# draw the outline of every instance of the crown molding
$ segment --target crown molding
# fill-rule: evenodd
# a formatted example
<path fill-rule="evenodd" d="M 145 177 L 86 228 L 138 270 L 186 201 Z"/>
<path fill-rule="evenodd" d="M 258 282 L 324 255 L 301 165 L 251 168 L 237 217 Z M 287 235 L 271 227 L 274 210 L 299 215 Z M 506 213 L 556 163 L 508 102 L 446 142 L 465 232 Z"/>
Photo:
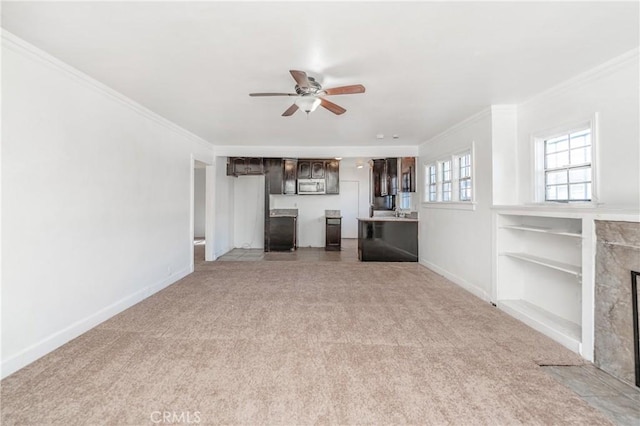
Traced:
<path fill-rule="evenodd" d="M 213 149 L 213 144 L 194 134 L 129 98 L 117 91 L 40 49 L 2 28 L 1 33 L 2 46 L 8 48 L 17 53 L 29 58 L 37 61 L 65 74 L 77 82 L 109 98 L 134 111 L 144 117 L 151 120 L 165 128 L 191 141 L 196 143 L 209 150 Z"/>
<path fill-rule="evenodd" d="M 545 100 L 551 98 L 561 95 L 573 89 L 579 88 L 581 86 L 612 74 L 625 67 L 638 63 L 640 56 L 640 48 L 635 48 L 627 52 L 562 82 L 543 91 L 520 103 L 519 106 L 529 106 Z"/>
<path fill-rule="evenodd" d="M 214 156 L 221 156 L 238 157 L 249 156 L 283 158 L 289 157 L 298 158 L 325 158 L 342 157 L 347 158 L 351 157 L 362 158 L 418 156 L 418 145 L 390 146 L 310 146 L 306 147 L 296 146 L 267 146 L 245 145 L 240 146 L 236 145 L 214 145 Z"/>

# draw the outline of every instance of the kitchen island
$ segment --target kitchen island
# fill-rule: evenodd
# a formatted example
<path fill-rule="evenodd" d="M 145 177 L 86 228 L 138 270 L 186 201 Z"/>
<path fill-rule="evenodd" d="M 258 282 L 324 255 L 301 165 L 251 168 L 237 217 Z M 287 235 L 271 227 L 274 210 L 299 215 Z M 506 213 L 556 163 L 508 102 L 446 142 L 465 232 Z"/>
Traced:
<path fill-rule="evenodd" d="M 380 217 L 358 218 L 358 256 L 360 261 L 405 262 L 418 262 L 418 219 L 410 218 L 386 217 Z"/>

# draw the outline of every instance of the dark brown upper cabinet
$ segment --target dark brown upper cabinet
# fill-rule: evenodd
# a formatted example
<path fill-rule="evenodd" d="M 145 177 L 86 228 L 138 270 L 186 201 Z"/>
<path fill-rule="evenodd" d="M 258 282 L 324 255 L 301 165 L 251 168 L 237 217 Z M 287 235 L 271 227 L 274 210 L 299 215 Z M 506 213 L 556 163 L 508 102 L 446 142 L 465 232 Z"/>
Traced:
<path fill-rule="evenodd" d="M 284 171 L 283 160 L 280 158 L 264 158 L 264 164 L 265 178 L 269 184 L 269 194 L 283 194 L 284 184 Z"/>
<path fill-rule="evenodd" d="M 416 192 L 416 182 L 415 157 L 401 157 L 401 171 L 400 176 L 401 188 L 401 192 Z"/>
<path fill-rule="evenodd" d="M 378 197 L 385 196 L 389 195 L 388 190 L 388 180 L 387 163 L 386 159 L 373 159 L 372 177 L 374 189 L 374 196 Z"/>
<path fill-rule="evenodd" d="M 227 165 L 227 175 L 235 176 L 248 175 L 260 175 L 264 173 L 263 164 L 263 159 L 258 157 L 229 157 Z"/>
<path fill-rule="evenodd" d="M 297 193 L 297 184 L 296 186 L 297 178 L 297 169 L 298 161 L 295 159 L 284 159 L 284 172 L 283 193 L 285 194 L 292 195 Z"/>
<path fill-rule="evenodd" d="M 315 160 L 311 162 L 311 178 L 314 179 L 321 179 L 325 178 L 325 161 L 323 160 Z"/>
<path fill-rule="evenodd" d="M 388 158 L 386 159 L 377 159 L 373 160 L 373 169 L 372 173 L 374 190 L 374 196 L 378 197 L 389 196 L 395 196 L 398 192 L 398 162 L 397 158 Z"/>
<path fill-rule="evenodd" d="M 397 195 L 398 191 L 398 162 L 397 158 L 386 158 L 387 165 L 388 183 L 388 195 Z"/>
<path fill-rule="evenodd" d="M 339 160 L 327 160 L 325 170 L 326 180 L 326 194 L 339 194 Z"/>
<path fill-rule="evenodd" d="M 311 168 L 311 160 L 298 160 L 297 173 L 297 179 L 310 179 L 312 175 Z"/>

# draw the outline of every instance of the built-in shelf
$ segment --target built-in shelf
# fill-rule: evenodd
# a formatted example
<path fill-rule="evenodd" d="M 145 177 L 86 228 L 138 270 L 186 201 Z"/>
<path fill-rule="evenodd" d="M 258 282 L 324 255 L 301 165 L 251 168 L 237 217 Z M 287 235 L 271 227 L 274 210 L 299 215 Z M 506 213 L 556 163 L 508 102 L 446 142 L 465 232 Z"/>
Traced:
<path fill-rule="evenodd" d="M 581 326 L 551 313 L 535 305 L 524 300 L 502 300 L 497 303 L 499 308 L 525 323 L 531 327 L 551 337 L 568 348 L 578 353 L 581 353 L 582 330 Z"/>
<path fill-rule="evenodd" d="M 530 225 L 505 225 L 501 227 L 504 229 L 510 229 L 523 231 L 544 233 L 565 236 L 569 237 L 582 238 L 582 234 L 580 233 L 557 229 L 543 227 Z"/>
<path fill-rule="evenodd" d="M 496 272 L 495 277 L 496 303 L 501 309 L 574 351 L 582 354 L 583 344 L 591 345 L 589 326 L 583 331 L 585 312 L 582 299 L 586 293 L 583 284 L 584 247 L 589 246 L 590 230 L 585 231 L 583 220 L 570 215 L 545 213 L 540 215 L 535 211 L 508 212 L 495 215 L 495 238 Z"/>
<path fill-rule="evenodd" d="M 579 277 L 581 276 L 581 267 L 545 258 L 532 255 L 526 253 L 514 252 L 504 252 L 503 255 L 546 267 L 560 271 Z"/>

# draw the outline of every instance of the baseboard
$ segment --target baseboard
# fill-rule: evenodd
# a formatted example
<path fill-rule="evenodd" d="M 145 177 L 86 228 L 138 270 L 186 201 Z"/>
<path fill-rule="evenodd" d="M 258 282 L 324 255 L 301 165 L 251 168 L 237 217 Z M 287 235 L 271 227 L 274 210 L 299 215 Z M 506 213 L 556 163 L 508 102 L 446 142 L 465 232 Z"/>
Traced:
<path fill-rule="evenodd" d="M 490 294 L 483 289 L 448 271 L 422 258 L 419 263 L 429 269 L 446 278 L 469 292 L 476 296 L 485 301 L 490 302 L 491 300 Z"/>
<path fill-rule="evenodd" d="M 187 266 L 157 283 L 150 285 L 94 313 L 87 317 L 77 321 L 65 328 L 56 332 L 3 361 L 0 367 L 1 372 L 0 377 L 4 378 L 33 362 L 112 317 L 190 274 L 192 270 L 191 266 Z"/>

